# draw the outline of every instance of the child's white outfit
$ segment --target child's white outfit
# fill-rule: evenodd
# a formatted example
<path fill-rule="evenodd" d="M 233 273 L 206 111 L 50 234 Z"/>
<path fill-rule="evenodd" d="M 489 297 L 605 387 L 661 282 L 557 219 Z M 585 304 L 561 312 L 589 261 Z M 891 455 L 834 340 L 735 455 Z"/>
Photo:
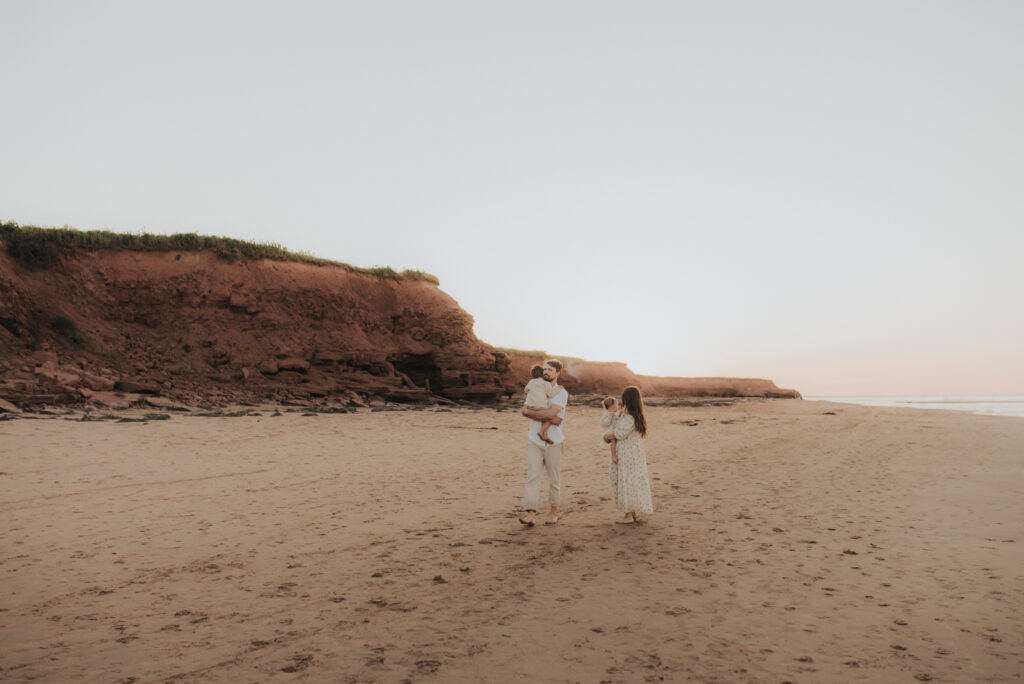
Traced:
<path fill-rule="evenodd" d="M 601 442 L 602 446 L 611 446 L 603 441 L 604 434 L 612 430 L 617 416 L 617 412 L 613 413 L 614 412 L 605 411 L 601 416 L 600 423 L 603 429 L 602 432 L 602 440 Z"/>
<path fill-rule="evenodd" d="M 552 383 L 542 378 L 533 378 L 526 384 L 525 389 L 526 395 L 525 406 L 536 409 L 543 409 L 548 408 L 550 404 L 550 400 L 557 392 Z"/>

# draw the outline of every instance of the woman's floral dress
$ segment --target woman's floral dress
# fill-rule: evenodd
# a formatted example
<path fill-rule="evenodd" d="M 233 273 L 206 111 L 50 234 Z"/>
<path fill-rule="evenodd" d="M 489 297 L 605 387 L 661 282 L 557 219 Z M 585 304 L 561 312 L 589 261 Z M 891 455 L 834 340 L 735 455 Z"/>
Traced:
<path fill-rule="evenodd" d="M 616 451 L 618 463 L 610 463 L 609 474 L 613 494 L 618 508 L 624 513 L 651 514 L 654 510 L 642 436 L 636 431 L 634 418 L 628 414 L 623 414 L 614 420 L 613 427 L 609 432 L 613 433 L 617 441 Z"/>

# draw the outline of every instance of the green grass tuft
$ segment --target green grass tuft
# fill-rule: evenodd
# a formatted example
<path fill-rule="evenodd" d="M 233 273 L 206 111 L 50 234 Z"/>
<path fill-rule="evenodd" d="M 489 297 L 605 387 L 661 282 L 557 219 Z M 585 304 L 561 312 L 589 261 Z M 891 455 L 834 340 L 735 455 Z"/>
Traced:
<path fill-rule="evenodd" d="M 35 268 L 52 268 L 63 258 L 82 251 L 124 250 L 166 252 L 179 251 L 210 251 L 229 263 L 261 259 L 309 263 L 319 265 L 340 267 L 352 272 L 397 280 L 427 281 L 437 285 L 439 281 L 436 276 L 417 270 L 405 270 L 399 273 L 390 267 L 361 268 L 316 257 L 306 252 L 293 252 L 277 243 L 257 243 L 225 237 L 202 236 L 195 233 L 181 233 L 169 235 L 159 235 L 144 233 L 117 233 L 110 231 L 82 231 L 68 227 L 58 228 L 45 228 L 33 226 L 21 226 L 15 222 L 0 223 L 0 236 L 10 253 L 23 264 Z"/>

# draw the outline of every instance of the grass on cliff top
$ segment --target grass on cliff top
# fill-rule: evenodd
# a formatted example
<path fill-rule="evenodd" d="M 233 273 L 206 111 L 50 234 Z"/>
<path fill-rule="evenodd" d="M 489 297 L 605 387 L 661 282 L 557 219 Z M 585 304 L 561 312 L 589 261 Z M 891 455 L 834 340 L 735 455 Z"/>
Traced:
<path fill-rule="evenodd" d="M 495 348 L 511 356 L 539 357 L 544 360 L 553 359 L 557 359 L 561 361 L 563 365 L 567 365 L 571 362 L 585 362 L 582 358 L 564 355 L 550 354 L 546 351 L 540 350 L 524 350 L 506 347 L 497 347 Z"/>
<path fill-rule="evenodd" d="M 194 233 L 181 233 L 169 235 L 158 235 L 145 233 L 127 234 L 104 231 L 83 231 L 71 228 L 45 228 L 33 226 L 21 226 L 14 222 L 0 223 L 0 236 L 10 253 L 23 264 L 38 268 L 54 267 L 64 257 L 83 251 L 126 250 L 163 252 L 178 251 L 212 251 L 220 258 L 228 262 L 263 259 L 300 262 L 341 267 L 348 271 L 397 280 L 420 280 L 439 284 L 437 277 L 419 270 L 404 270 L 400 272 L 385 266 L 363 268 L 319 258 L 305 252 L 293 252 L 276 243 L 256 243 L 225 237 L 202 236 Z"/>
<path fill-rule="evenodd" d="M 519 356 L 542 357 L 547 358 L 547 352 L 542 350 L 524 350 L 507 347 L 500 347 L 495 347 L 495 348 L 511 356 Z"/>

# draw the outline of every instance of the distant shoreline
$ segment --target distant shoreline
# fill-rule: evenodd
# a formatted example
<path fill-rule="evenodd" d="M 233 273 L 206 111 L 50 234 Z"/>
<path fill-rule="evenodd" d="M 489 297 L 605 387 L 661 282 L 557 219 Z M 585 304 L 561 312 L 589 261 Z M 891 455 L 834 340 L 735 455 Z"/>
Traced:
<path fill-rule="evenodd" d="M 883 396 L 822 397 L 814 396 L 804 398 L 808 401 L 823 401 L 875 407 L 910 408 L 960 411 L 980 415 L 991 415 L 1009 417 L 1024 417 L 1024 394 L 1018 395 L 905 395 Z"/>

